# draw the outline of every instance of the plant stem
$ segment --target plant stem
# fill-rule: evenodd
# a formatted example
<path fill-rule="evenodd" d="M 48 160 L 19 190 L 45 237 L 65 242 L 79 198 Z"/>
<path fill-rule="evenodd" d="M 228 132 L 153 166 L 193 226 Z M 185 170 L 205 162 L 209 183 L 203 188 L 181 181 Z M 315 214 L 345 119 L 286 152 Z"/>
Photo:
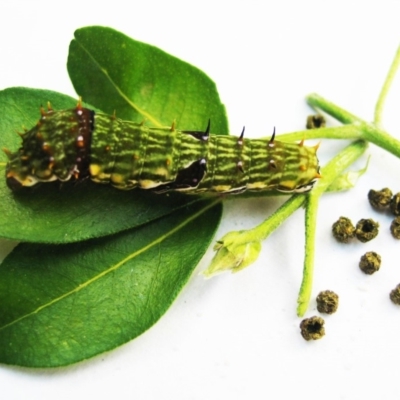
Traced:
<path fill-rule="evenodd" d="M 285 134 L 278 135 L 275 139 L 282 141 L 286 141 L 288 142 L 306 139 L 340 139 L 344 140 L 347 139 L 358 139 L 362 138 L 362 132 L 359 125 L 350 124 L 337 127 L 331 127 L 315 129 L 299 131 Z"/>
<path fill-rule="evenodd" d="M 319 109 L 325 112 L 344 124 L 353 124 L 358 123 L 363 121 L 356 116 L 352 114 L 346 110 L 327 100 L 315 93 L 307 95 L 306 100 L 311 107 Z"/>
<path fill-rule="evenodd" d="M 347 111 L 315 94 L 311 94 L 307 98 L 308 103 L 313 107 L 318 108 L 334 117 L 344 124 L 351 124 L 349 129 L 346 133 L 351 135 L 359 133 L 360 138 L 375 144 L 390 152 L 400 158 L 400 141 L 394 138 L 381 128 L 382 112 L 387 95 L 396 73 L 400 66 L 400 47 L 399 47 L 388 73 L 377 102 L 375 110 L 374 123 L 368 123 Z M 322 172 L 326 182 L 319 185 L 309 196 L 306 207 L 306 239 L 305 258 L 303 274 L 303 278 L 298 299 L 298 305 L 297 312 L 299 316 L 303 316 L 307 309 L 311 297 L 314 263 L 315 234 L 319 196 L 326 190 L 326 186 L 332 177 L 337 175 L 336 167 L 330 170 L 330 166 L 337 166 L 342 163 L 347 164 L 354 157 L 358 158 L 357 152 L 363 152 L 365 148 L 365 142 L 360 141 L 354 143 L 338 155 L 343 157 L 346 151 L 347 155 L 342 161 L 333 159 Z M 332 132 L 324 131 L 323 134 L 333 137 Z M 351 146 L 354 150 L 350 151 Z M 320 130 L 316 130 L 316 134 Z"/>
<path fill-rule="evenodd" d="M 297 314 L 302 317 L 307 309 L 311 295 L 312 287 L 314 263 L 315 243 L 315 235 L 319 198 L 327 189 L 335 179 L 339 175 L 357 159 L 363 154 L 367 147 L 367 142 L 360 140 L 349 145 L 329 162 L 322 170 L 322 178 L 316 188 L 309 193 L 306 208 L 306 216 L 305 220 L 306 230 L 305 258 L 304 262 L 303 277 L 298 298 L 298 303 Z"/>
<path fill-rule="evenodd" d="M 305 219 L 306 237 L 304 262 L 303 275 L 297 302 L 298 302 L 297 313 L 298 316 L 303 316 L 307 310 L 311 296 L 313 279 L 314 266 L 315 244 L 316 225 L 317 219 L 317 213 L 319 201 L 319 196 L 314 196 L 310 195 L 307 200 L 306 206 Z"/>
<path fill-rule="evenodd" d="M 381 126 L 382 116 L 385 101 L 389 90 L 393 80 L 400 65 L 400 46 L 399 46 L 386 78 L 376 104 L 374 118 L 374 122 L 377 126 Z"/>
<path fill-rule="evenodd" d="M 303 205 L 306 199 L 306 194 L 293 195 L 289 200 L 288 200 L 280 207 L 268 218 L 260 224 L 253 228 L 246 231 L 242 231 L 240 239 L 237 243 L 240 244 L 244 243 L 257 241 L 261 241 L 265 239 L 276 229 L 295 211 Z"/>
<path fill-rule="evenodd" d="M 382 148 L 391 153 L 400 159 L 400 141 L 392 136 L 382 129 L 378 128 L 372 123 L 363 123 L 360 127 L 363 133 L 362 138 Z"/>
<path fill-rule="evenodd" d="M 400 158 L 400 141 L 391 136 L 384 130 L 376 126 L 375 123 L 370 123 L 366 122 L 354 115 L 316 94 L 311 94 L 306 98 L 309 104 L 333 116 L 340 121 L 346 124 L 350 124 L 348 130 L 343 132 L 348 133 L 351 138 L 358 137 L 359 139 L 363 139 L 380 147 Z M 339 130 L 337 134 L 333 135 L 334 130 L 340 128 L 331 128 L 331 131 L 327 131 L 328 127 L 323 129 L 317 129 L 313 136 L 315 138 L 320 130 L 322 134 L 318 137 L 338 138 L 341 132 Z M 383 97 L 384 97 L 388 89 L 387 88 Z M 342 139 L 349 138 L 349 137 L 342 137 Z M 400 64 L 400 63 L 396 63 L 396 67 Z"/>

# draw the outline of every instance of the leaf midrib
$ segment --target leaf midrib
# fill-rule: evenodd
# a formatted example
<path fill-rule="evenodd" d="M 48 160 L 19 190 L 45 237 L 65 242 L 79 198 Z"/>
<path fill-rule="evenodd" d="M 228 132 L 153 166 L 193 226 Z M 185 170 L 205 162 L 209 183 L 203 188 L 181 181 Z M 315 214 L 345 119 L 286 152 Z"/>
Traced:
<path fill-rule="evenodd" d="M 151 114 L 147 112 L 142 109 L 131 100 L 125 93 L 113 80 L 106 69 L 101 66 L 98 61 L 97 61 L 86 47 L 75 38 L 75 39 L 78 44 L 82 49 L 94 63 L 97 67 L 99 71 L 103 74 L 115 89 L 122 98 L 136 111 L 143 116 L 145 120 L 149 120 L 157 127 L 162 127 L 163 125 Z"/>

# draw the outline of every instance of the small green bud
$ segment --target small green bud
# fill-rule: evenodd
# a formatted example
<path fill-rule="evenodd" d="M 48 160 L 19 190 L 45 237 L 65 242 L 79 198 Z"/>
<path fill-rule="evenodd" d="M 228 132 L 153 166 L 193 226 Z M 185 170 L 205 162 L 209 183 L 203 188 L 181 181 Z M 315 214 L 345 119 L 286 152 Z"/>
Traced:
<path fill-rule="evenodd" d="M 238 231 L 234 231 L 229 233 L 216 243 L 214 247 L 217 252 L 208 268 L 203 273 L 206 277 L 210 277 L 218 273 L 229 270 L 233 272 L 237 272 L 252 264 L 257 259 L 261 249 L 261 243 L 258 241 L 243 242 L 242 232 Z"/>

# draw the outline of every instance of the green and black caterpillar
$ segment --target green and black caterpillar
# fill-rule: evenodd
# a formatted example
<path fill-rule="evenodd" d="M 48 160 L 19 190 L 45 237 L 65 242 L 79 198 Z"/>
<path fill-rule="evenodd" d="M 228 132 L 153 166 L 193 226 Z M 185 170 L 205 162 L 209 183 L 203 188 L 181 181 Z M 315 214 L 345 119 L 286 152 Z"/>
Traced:
<path fill-rule="evenodd" d="M 212 192 L 217 193 L 240 193 L 247 190 L 258 191 L 277 190 L 287 192 L 303 192 L 311 189 L 319 175 L 319 167 L 316 153 L 318 146 L 308 147 L 302 143 L 286 143 L 275 140 L 275 131 L 270 139 L 244 139 L 244 131 L 239 137 L 210 134 L 210 123 L 205 131 L 187 131 L 175 129 L 174 124 L 167 128 L 151 128 L 141 124 L 121 120 L 112 115 L 108 115 L 84 108 L 80 101 L 74 109 L 55 111 L 49 106 L 47 111 L 41 109 L 41 117 L 36 126 L 22 135 L 22 145 L 15 153 L 5 150 L 9 160 L 6 169 L 7 186 L 14 191 L 24 187 L 32 186 L 40 182 L 79 180 L 89 178 L 95 182 L 112 184 L 115 188 L 128 190 L 135 188 L 150 189 L 160 193 L 170 191 L 184 191 L 188 193 Z"/>

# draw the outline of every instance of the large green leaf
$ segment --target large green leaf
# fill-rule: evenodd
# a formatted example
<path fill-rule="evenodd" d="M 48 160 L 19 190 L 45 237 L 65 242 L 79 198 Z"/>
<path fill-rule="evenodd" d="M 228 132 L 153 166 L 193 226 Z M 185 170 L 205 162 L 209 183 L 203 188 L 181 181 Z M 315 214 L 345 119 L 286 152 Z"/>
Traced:
<path fill-rule="evenodd" d="M 78 93 L 101 109 L 110 112 L 117 111 L 117 116 L 132 120 L 141 120 L 145 117 L 152 122 L 170 123 L 174 118 L 186 129 L 200 129 L 210 117 L 216 130 L 227 133 L 227 123 L 224 107 L 221 103 L 214 84 L 205 74 L 194 67 L 152 46 L 135 41 L 109 28 L 91 27 L 76 30 L 76 39 L 71 42 L 68 63 L 68 69 Z M 78 185 L 65 184 L 61 187 L 57 184 L 46 184 L 27 193 L 12 194 L 2 178 L 0 182 L 0 237 L 31 242 L 67 243 L 110 234 L 134 227 L 168 214 L 198 199 L 177 194 L 157 195 L 138 190 L 123 192 L 110 187 L 85 182 Z M 53 92 L 19 88 L 13 88 L 0 92 L 0 107 L 5 117 L 0 120 L 0 145 L 14 151 L 19 147 L 20 139 L 14 132 L 21 126 L 31 127 L 39 117 L 38 106 L 50 101 L 55 109 L 63 109 L 75 106 L 77 100 Z M 5 169 L 6 155 L 2 153 L 0 161 L 0 174 Z M 147 111 L 138 114 L 138 109 Z"/>
<path fill-rule="evenodd" d="M 118 117 L 138 122 L 147 119 L 151 125 L 170 125 L 174 119 L 180 129 L 200 130 L 206 127 L 209 118 L 213 133 L 223 134 L 228 132 L 225 110 L 221 102 L 214 82 L 200 70 L 157 48 L 134 40 L 110 28 L 93 26 L 75 30 L 75 39 L 71 41 L 68 62 L 68 71 L 76 91 L 85 100 L 107 113 L 116 112 Z"/>
<path fill-rule="evenodd" d="M 175 194 L 159 196 L 143 191 L 122 191 L 89 182 L 59 185 L 47 184 L 22 194 L 11 193 L 2 178 L 0 182 L 0 236 L 27 241 L 64 243 L 93 238 L 84 242 L 54 245 L 21 244 L 9 255 L 0 267 L 0 362 L 35 367 L 51 367 L 70 364 L 111 349 L 137 336 L 153 325 L 168 308 L 185 283 L 209 244 L 221 216 L 221 207 L 200 198 Z M 204 74 L 193 67 L 150 46 L 138 43 L 108 28 L 89 28 L 77 31 L 77 39 L 71 43 L 69 70 L 73 80 L 74 72 L 78 72 L 78 81 L 89 87 L 76 90 L 96 106 L 110 112 L 116 110 L 119 117 L 141 121 L 144 115 L 155 124 L 168 123 L 175 118 L 180 122 L 188 122 L 184 129 L 197 129 L 210 117 L 219 132 L 227 132 L 226 115 L 214 85 Z M 15 152 L 21 139 L 11 132 L 22 125 L 31 127 L 38 119 L 37 105 L 50 101 L 56 110 L 74 107 L 77 101 L 56 93 L 22 88 L 14 88 L 0 92 L 0 105 L 5 117 L 0 121 L 1 145 Z M 120 58 L 114 66 L 101 61 L 85 40 L 101 43 L 102 51 L 111 58 L 118 57 L 115 41 L 106 39 L 109 34 L 114 38 L 124 38 L 124 56 L 132 61 L 124 66 Z M 172 76 L 176 72 L 178 85 L 172 85 L 167 75 L 155 72 L 143 57 L 155 60 Z M 156 88 L 150 101 L 144 87 L 150 83 Z M 0 169 L 5 169 L 6 157 L 0 154 Z M 176 102 L 184 92 L 191 94 Z M 118 86 L 110 81 L 111 74 Z M 90 95 L 93 88 L 100 91 Z M 131 67 L 138 59 L 137 68 Z"/>
<path fill-rule="evenodd" d="M 41 245 L 29 244 L 19 245 L 6 259 L 0 267 L 0 362 L 31 367 L 52 367 L 70 364 L 114 348 L 141 334 L 157 321 L 168 308 L 185 283 L 209 244 L 215 227 L 210 221 L 219 221 L 222 208 L 203 201 L 145 226 L 105 238 L 65 245 Z"/>
<path fill-rule="evenodd" d="M 4 176 L 7 157 L 0 151 L 0 237 L 29 242 L 42 242 L 67 243 L 110 234 L 136 226 L 158 218 L 199 199 L 195 197 L 174 194 L 167 196 L 154 194 L 139 190 L 121 191 L 108 186 L 94 184 L 89 181 L 78 184 L 44 184 L 34 189 L 15 194 L 6 187 Z M 64 109 L 76 106 L 77 100 L 55 92 L 23 88 L 11 88 L 0 92 L 0 107 L 3 116 L 0 120 L 0 146 L 15 151 L 20 145 L 21 139 L 15 132 L 23 126 L 32 127 L 39 118 L 39 106 L 50 101 L 54 109 Z"/>

